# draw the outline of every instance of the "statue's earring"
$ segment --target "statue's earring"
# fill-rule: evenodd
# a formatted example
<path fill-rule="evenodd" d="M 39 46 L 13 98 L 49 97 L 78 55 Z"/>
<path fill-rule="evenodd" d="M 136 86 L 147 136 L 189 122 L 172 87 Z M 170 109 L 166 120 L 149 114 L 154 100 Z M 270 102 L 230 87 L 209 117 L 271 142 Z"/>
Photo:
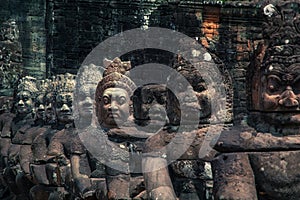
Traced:
<path fill-rule="evenodd" d="M 131 102 L 130 106 L 129 104 L 129 109 L 130 115 L 132 115 L 134 110 L 133 109 L 133 103 Z"/>

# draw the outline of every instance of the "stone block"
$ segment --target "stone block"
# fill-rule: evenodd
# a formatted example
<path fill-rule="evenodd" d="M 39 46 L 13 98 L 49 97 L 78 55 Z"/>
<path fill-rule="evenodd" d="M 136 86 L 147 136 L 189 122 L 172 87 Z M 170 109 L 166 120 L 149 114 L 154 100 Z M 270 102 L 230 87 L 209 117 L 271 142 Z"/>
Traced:
<path fill-rule="evenodd" d="M 46 174 L 46 170 L 45 165 L 42 165 L 30 164 L 31 173 L 32 173 L 35 179 L 40 184 L 49 185 L 49 183 L 50 183 Z"/>

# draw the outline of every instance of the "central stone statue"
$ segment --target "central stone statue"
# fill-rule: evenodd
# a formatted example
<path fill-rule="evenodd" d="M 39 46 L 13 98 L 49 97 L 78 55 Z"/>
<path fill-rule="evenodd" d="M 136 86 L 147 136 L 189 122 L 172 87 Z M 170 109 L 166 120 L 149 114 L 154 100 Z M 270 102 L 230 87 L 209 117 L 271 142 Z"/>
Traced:
<path fill-rule="evenodd" d="M 72 159 L 73 174 L 79 193 L 85 198 L 89 197 L 96 199 L 146 199 L 141 166 L 141 156 L 142 146 L 144 142 L 152 133 L 140 131 L 135 128 L 132 112 L 132 104 L 131 97 L 136 87 L 133 81 L 127 76 L 127 72 L 130 68 L 130 63 L 121 61 L 118 57 L 111 61 L 105 60 L 104 64 L 106 69 L 103 74 L 103 78 L 98 83 L 95 94 L 95 115 L 96 119 L 91 125 L 80 130 L 78 130 L 80 139 L 83 145 L 77 143 L 73 145 L 74 149 Z M 89 166 L 85 169 L 81 166 Z"/>

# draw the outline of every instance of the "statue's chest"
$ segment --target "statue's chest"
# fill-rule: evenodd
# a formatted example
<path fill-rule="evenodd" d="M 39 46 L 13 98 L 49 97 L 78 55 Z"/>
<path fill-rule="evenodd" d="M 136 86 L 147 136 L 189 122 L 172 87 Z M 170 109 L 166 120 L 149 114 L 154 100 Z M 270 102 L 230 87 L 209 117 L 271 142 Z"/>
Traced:
<path fill-rule="evenodd" d="M 294 196 L 300 197 L 300 151 L 283 151 L 281 152 L 274 152 L 254 153 L 249 155 L 251 164 L 254 171 L 255 176 L 255 180 L 259 190 L 265 193 L 274 197 L 281 198 L 285 199 L 290 193 Z"/>

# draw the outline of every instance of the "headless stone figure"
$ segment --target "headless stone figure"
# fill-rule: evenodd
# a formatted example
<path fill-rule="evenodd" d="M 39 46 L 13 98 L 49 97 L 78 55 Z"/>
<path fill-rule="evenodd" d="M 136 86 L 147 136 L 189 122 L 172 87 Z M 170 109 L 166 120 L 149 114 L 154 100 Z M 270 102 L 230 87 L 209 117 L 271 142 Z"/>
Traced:
<path fill-rule="evenodd" d="M 249 115 L 247 121 L 235 126 L 230 130 L 223 132 L 217 142 L 214 148 L 222 153 L 213 160 L 214 184 L 214 193 L 216 199 L 284 199 L 300 199 L 300 183 L 298 166 L 299 164 L 299 144 L 300 140 L 299 135 L 299 83 L 298 78 L 300 74 L 300 56 L 297 50 L 299 47 L 299 6 L 299 2 L 285 1 L 279 2 L 275 5 L 269 4 L 263 9 L 267 21 L 264 34 L 266 39 L 263 44 L 259 45 L 255 53 L 255 58 L 249 67 L 248 80 L 249 87 L 251 90 L 249 96 Z"/>

